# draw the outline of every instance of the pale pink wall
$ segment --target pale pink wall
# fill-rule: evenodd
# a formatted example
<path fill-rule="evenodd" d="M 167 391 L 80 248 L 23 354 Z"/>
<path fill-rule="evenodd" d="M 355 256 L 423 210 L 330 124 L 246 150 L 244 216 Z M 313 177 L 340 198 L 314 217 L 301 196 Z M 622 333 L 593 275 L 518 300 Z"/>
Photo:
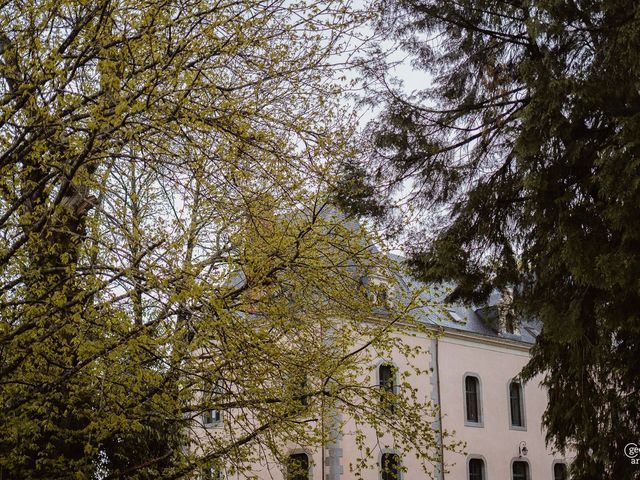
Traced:
<path fill-rule="evenodd" d="M 371 384 L 375 386 L 377 375 L 376 368 L 382 362 L 391 361 L 398 367 L 399 372 L 412 370 L 407 363 L 411 362 L 423 369 L 429 368 L 431 361 L 430 346 L 432 342 L 432 338 L 424 333 L 415 331 L 413 335 L 405 334 L 400 335 L 404 343 L 412 347 L 419 346 L 423 350 L 417 357 L 409 360 L 397 352 L 384 356 L 373 356 L 369 370 Z M 344 473 L 340 480 L 351 480 L 355 478 L 354 474 L 349 472 L 349 462 L 355 460 L 360 454 L 353 439 L 354 426 L 352 422 L 347 422 L 343 430 L 344 434 L 342 441 Z M 380 476 L 377 462 L 382 452 L 382 445 L 390 440 L 386 437 L 378 441 L 371 430 L 365 428 L 364 431 L 370 439 L 368 443 L 372 449 L 372 457 L 375 465 L 363 473 L 362 480 L 379 480 Z M 402 456 L 403 466 L 407 468 L 409 473 L 404 475 L 403 479 L 408 480 L 424 479 L 429 478 L 423 472 L 421 462 L 415 458 L 415 454 Z M 425 401 L 432 400 L 432 389 L 431 376 L 427 375 L 413 376 L 411 383 L 417 390 L 419 399 Z M 425 418 L 426 422 L 434 419 Z"/>
<path fill-rule="evenodd" d="M 561 455 L 553 453 L 545 447 L 544 434 L 541 428 L 541 419 L 547 400 L 546 392 L 539 386 L 539 380 L 535 379 L 524 385 L 524 400 L 526 424 L 526 431 L 510 429 L 508 386 L 509 381 L 516 376 L 529 359 L 528 351 L 520 346 L 495 345 L 495 342 L 461 338 L 454 335 L 445 335 L 439 342 L 440 385 L 444 427 L 449 430 L 456 430 L 457 438 L 467 442 L 466 454 L 483 456 L 485 463 L 487 479 L 511 479 L 511 461 L 517 457 L 519 443 L 525 440 L 528 452 L 525 458 L 529 463 L 531 478 L 536 480 L 553 479 L 552 468 L 554 458 L 561 459 Z M 463 379 L 467 372 L 478 374 L 481 384 L 483 427 L 465 426 Z M 467 456 L 460 454 L 445 454 L 445 460 L 450 472 L 445 479 L 467 479 Z"/>
<path fill-rule="evenodd" d="M 499 339 L 486 339 L 448 332 L 438 340 L 438 358 L 440 377 L 440 395 L 444 428 L 450 432 L 455 431 L 455 439 L 466 442 L 465 454 L 445 452 L 446 480 L 463 480 L 468 478 L 467 455 L 481 456 L 485 462 L 487 480 L 507 480 L 511 478 L 511 462 L 518 457 L 518 444 L 525 440 L 528 451 L 526 456 L 530 469 L 530 479 L 535 480 L 553 479 L 552 467 L 554 459 L 563 459 L 560 454 L 554 454 L 545 447 L 541 419 L 547 400 L 546 392 L 534 380 L 524 385 L 524 398 L 526 425 L 525 431 L 511 429 L 509 415 L 508 382 L 518 374 L 529 358 L 528 348 L 521 344 L 509 344 Z M 483 427 L 465 426 L 463 378 L 466 372 L 480 376 Z M 349 464 L 359 456 L 354 437 L 354 423 L 343 416 L 345 423 L 342 430 L 343 436 L 341 440 L 343 473 L 339 480 L 353 480 L 356 476 L 349 471 Z M 403 341 L 412 346 L 421 346 L 422 352 L 417 358 L 410 360 L 424 369 L 434 366 L 434 339 L 422 333 L 414 335 L 402 334 Z M 408 360 L 395 351 L 389 356 L 370 355 L 368 372 L 372 386 L 376 383 L 376 366 L 383 361 L 391 361 L 402 370 L 408 370 Z M 429 477 L 423 473 L 420 462 L 412 455 L 404 455 L 403 463 L 409 471 L 403 475 L 403 480 L 425 480 Z M 432 375 L 422 375 L 413 379 L 421 399 L 432 399 L 437 394 Z M 276 462 L 265 460 L 263 464 L 256 466 L 252 474 L 261 479 L 283 479 Z M 321 449 L 303 449 L 312 456 L 313 462 L 311 480 L 323 480 Z M 372 431 L 365 428 L 374 463 L 378 460 L 385 439 L 379 442 Z M 379 480 L 379 469 L 375 466 L 363 473 L 363 480 Z M 298 452 L 301 447 L 292 445 L 289 451 Z"/>
<path fill-rule="evenodd" d="M 371 349 L 365 350 L 365 355 L 369 357 L 364 370 L 371 385 L 376 385 L 377 379 L 377 366 L 381 363 L 390 361 L 399 368 L 399 374 L 403 371 L 410 371 L 409 362 L 418 365 L 423 369 L 428 368 L 431 362 L 430 346 L 433 338 L 422 332 L 414 332 L 414 334 L 398 334 L 402 339 L 403 343 L 412 347 L 420 346 L 422 351 L 416 358 L 408 359 L 396 351 L 389 354 L 378 355 Z M 344 423 L 340 443 L 342 450 L 342 455 L 341 459 L 343 470 L 340 480 L 354 479 L 355 475 L 349 472 L 349 463 L 354 461 L 360 456 L 354 439 L 355 427 L 354 422 L 343 416 Z M 235 476 L 234 479 L 255 477 L 261 480 L 284 480 L 280 467 L 275 460 L 265 458 L 260 462 L 254 465 L 251 472 L 242 477 Z M 371 468 L 363 472 L 362 480 L 380 480 L 377 462 L 381 453 L 381 448 L 388 438 L 376 439 L 373 429 L 361 428 L 368 437 L 368 444 L 372 449 L 372 458 L 375 465 Z M 310 480 L 323 480 L 322 455 L 322 449 L 296 445 L 287 446 L 290 453 L 306 452 L 312 461 Z M 426 375 L 414 376 L 410 383 L 418 389 L 418 398 L 427 401 L 432 399 L 432 381 L 431 376 Z M 410 473 L 405 475 L 403 479 L 407 480 L 428 479 L 422 471 L 421 464 L 412 454 L 402 457 L 403 465 L 407 467 Z M 325 466 L 324 473 L 328 473 L 329 467 Z"/>

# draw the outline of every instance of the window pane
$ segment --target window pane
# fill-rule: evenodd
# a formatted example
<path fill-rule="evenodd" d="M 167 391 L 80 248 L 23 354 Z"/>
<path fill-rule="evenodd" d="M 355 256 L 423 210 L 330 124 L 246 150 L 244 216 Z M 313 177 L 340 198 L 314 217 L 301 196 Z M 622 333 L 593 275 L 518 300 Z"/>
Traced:
<path fill-rule="evenodd" d="M 566 464 L 562 463 L 556 463 L 554 466 L 554 480 L 566 480 L 567 478 L 567 468 Z"/>
<path fill-rule="evenodd" d="M 287 467 L 287 476 L 288 480 L 308 480 L 309 476 L 309 460 L 308 456 L 304 453 L 299 453 L 290 455 Z"/>
<path fill-rule="evenodd" d="M 483 460 L 479 459 L 470 459 L 469 462 L 469 480 L 484 480 L 484 464 Z"/>
<path fill-rule="evenodd" d="M 381 462 L 381 466 L 382 480 L 400 480 L 399 463 L 399 456 L 396 454 L 390 453 L 386 453 L 382 455 Z"/>
<path fill-rule="evenodd" d="M 525 462 L 517 461 L 513 462 L 512 473 L 512 480 L 529 480 L 528 469 L 528 464 Z"/>
<path fill-rule="evenodd" d="M 510 385 L 510 399 L 511 421 L 512 426 L 524 426 L 523 417 L 522 392 L 522 388 L 519 382 L 513 381 Z"/>
<path fill-rule="evenodd" d="M 203 401 L 209 404 L 209 410 L 205 410 L 202 415 L 203 423 L 206 425 L 216 424 L 222 422 L 222 414 L 221 410 L 214 408 L 220 401 L 220 397 L 223 392 L 222 384 L 222 380 L 219 379 L 206 385 L 205 386 L 203 392 Z"/>
<path fill-rule="evenodd" d="M 383 406 L 389 413 L 393 414 L 395 410 L 396 406 L 393 399 L 389 398 L 389 394 L 395 394 L 395 383 L 393 367 L 390 365 L 381 365 L 379 368 L 379 387 L 384 390 L 385 393 L 381 393 L 381 402 Z"/>
<path fill-rule="evenodd" d="M 218 410 L 213 409 L 215 410 L 209 410 L 204 413 L 203 418 L 203 422 L 206 426 L 207 425 L 218 423 L 221 421 L 221 412 Z"/>
<path fill-rule="evenodd" d="M 393 392 L 394 388 L 394 382 L 392 368 L 390 365 L 381 365 L 379 368 L 379 376 L 380 386 L 389 392 Z"/>
<path fill-rule="evenodd" d="M 466 420 L 472 422 L 480 422 L 479 407 L 479 400 L 478 395 L 479 389 L 478 380 L 476 377 L 468 376 L 465 379 L 466 412 Z"/>

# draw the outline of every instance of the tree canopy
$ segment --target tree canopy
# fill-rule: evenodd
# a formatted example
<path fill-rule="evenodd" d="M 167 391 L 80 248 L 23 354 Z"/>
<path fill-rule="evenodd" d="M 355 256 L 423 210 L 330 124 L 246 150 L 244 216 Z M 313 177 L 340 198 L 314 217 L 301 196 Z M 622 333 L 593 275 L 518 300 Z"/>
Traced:
<path fill-rule="evenodd" d="M 426 419 L 434 410 L 405 381 L 393 395 L 398 414 L 391 420 L 379 414 L 379 390 L 370 388 L 367 358 L 404 346 L 391 334 L 398 322 L 410 322 L 411 298 L 381 310 L 362 286 L 362 277 L 373 272 L 395 282 L 383 257 L 372 255 L 373 238 L 348 219 L 331 213 L 327 185 L 333 181 L 336 159 L 353 155 L 349 117 L 337 101 L 345 85 L 339 78 L 357 38 L 353 31 L 367 17 L 339 0 L 317 2 L 196 0 L 26 1 L 5 2 L 0 13 L 0 468 L 0 478 L 192 478 L 199 469 L 223 468 L 240 474 L 262 454 L 280 460 L 287 442 L 314 446 L 327 439 L 323 420 L 336 406 L 427 460 L 435 460 L 435 433 Z M 208 429 L 202 424 L 222 414 L 223 429 Z"/>
<path fill-rule="evenodd" d="M 638 127 L 640 118 L 640 8 L 637 2 L 625 0 L 604 1 L 380 0 L 385 19 L 378 26 L 409 51 L 415 68 L 424 70 L 425 89 L 409 94 L 394 86 L 386 72 L 370 72 L 380 80 L 372 96 L 383 103 L 383 112 L 369 127 L 370 150 L 364 161 L 348 163 L 339 197 L 360 212 L 380 214 L 379 192 L 409 191 L 411 207 L 422 207 L 423 230 L 408 237 L 416 274 L 424 280 L 452 280 L 458 286 L 451 296 L 481 303 L 493 290 L 513 290 L 513 306 L 521 316 L 539 319 L 544 327 L 523 375 L 528 378 L 541 373 L 550 400 L 543 419 L 549 440 L 556 449 L 575 448 L 572 478 L 630 478 L 638 472 L 622 452 L 624 445 L 640 437 L 639 381 L 640 331 L 640 136 Z"/>

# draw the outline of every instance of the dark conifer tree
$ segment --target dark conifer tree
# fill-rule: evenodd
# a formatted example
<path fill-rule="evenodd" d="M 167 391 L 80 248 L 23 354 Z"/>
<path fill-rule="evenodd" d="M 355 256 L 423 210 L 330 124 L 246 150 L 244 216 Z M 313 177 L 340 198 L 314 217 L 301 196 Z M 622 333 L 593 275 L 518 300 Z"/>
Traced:
<path fill-rule="evenodd" d="M 451 296 L 481 303 L 493 289 L 514 288 L 514 306 L 520 315 L 539 319 L 544 327 L 524 375 L 528 380 L 541 373 L 551 398 L 543 419 L 550 444 L 559 449 L 575 448 L 577 455 L 572 474 L 574 479 L 636 479 L 640 472 L 623 453 L 624 445 L 640 440 L 640 3 L 634 0 L 382 0 L 386 18 L 381 26 L 410 48 L 430 87 L 410 98 L 388 89 L 375 94 L 385 102 L 384 112 L 370 126 L 372 153 L 365 165 L 349 166 L 347 188 L 341 189 L 341 201 L 370 214 L 380 212 L 375 204 L 382 179 L 395 186 L 410 176 L 416 189 L 416 199 L 427 212 L 446 211 L 445 220 L 414 243 L 412 258 L 416 273 L 424 280 L 454 280 L 458 286 Z M 367 179 L 360 175 L 364 167 L 372 175 Z"/>

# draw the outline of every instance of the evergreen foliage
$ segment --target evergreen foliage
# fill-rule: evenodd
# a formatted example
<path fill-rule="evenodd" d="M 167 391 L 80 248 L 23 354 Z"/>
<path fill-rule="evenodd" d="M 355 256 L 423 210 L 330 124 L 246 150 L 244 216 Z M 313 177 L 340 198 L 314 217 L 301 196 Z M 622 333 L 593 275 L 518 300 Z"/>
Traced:
<path fill-rule="evenodd" d="M 414 271 L 424 280 L 453 280 L 458 287 L 451 296 L 481 303 L 493 289 L 513 289 L 513 304 L 519 315 L 538 318 L 544 327 L 524 374 L 529 380 L 540 373 L 551 398 L 543 419 L 549 440 L 556 449 L 574 448 L 577 456 L 571 471 L 574 479 L 634 478 L 638 471 L 623 454 L 623 446 L 640 438 L 640 217 L 640 3 L 629 0 L 585 1 L 545 0 L 388 0 L 379 2 L 386 19 L 379 25 L 411 52 L 415 67 L 425 70 L 425 89 L 408 96 L 384 81 L 374 97 L 385 101 L 382 115 L 370 125 L 371 151 L 365 163 L 349 169 L 366 168 L 372 174 L 340 199 L 354 208 L 376 213 L 365 201 L 375 200 L 381 189 L 388 193 L 409 179 L 414 187 L 411 206 L 422 206 L 427 229 L 412 242 Z M 377 184 L 381 187 L 371 196 L 361 196 Z"/>

